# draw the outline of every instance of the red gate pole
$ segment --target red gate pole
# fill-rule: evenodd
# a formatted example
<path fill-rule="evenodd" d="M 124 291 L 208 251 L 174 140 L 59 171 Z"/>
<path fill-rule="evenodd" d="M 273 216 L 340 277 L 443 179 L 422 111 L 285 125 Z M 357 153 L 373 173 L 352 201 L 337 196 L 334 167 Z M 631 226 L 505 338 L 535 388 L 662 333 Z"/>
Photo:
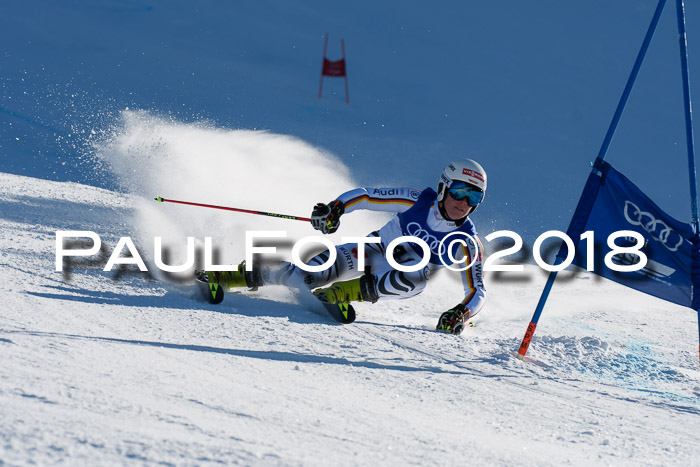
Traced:
<path fill-rule="evenodd" d="M 345 85 L 346 99 L 346 103 L 349 104 L 349 95 L 348 84 L 347 67 L 347 63 L 345 59 L 345 57 L 344 39 L 341 39 L 342 58 L 345 65 Z"/>
<path fill-rule="evenodd" d="M 323 56 L 322 67 L 320 81 L 318 98 L 321 99 L 322 95 L 323 75 L 325 61 L 326 57 L 328 40 L 328 32 L 327 34 L 326 32 L 325 37 Z"/>

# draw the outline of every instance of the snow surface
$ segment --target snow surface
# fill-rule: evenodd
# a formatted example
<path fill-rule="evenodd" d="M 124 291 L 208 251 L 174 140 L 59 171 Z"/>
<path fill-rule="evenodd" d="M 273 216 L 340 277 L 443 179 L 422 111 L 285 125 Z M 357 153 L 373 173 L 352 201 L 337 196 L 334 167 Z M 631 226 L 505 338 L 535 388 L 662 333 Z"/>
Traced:
<path fill-rule="evenodd" d="M 562 273 L 530 350 L 533 362 L 521 362 L 510 355 L 517 349 L 546 276 L 531 266 L 520 276 L 488 274 L 489 306 L 459 338 L 433 331 L 438 312 L 454 304 L 460 288 L 458 279 L 444 273 L 433 278 L 427 291 L 413 299 L 374 306 L 357 304 L 358 320 L 351 325 L 340 326 L 319 310 L 305 305 L 304 297 L 283 288 L 262 289 L 256 294 L 229 294 L 219 307 L 203 302 L 191 285 L 154 280 L 133 268 L 109 273 L 101 269 L 120 236 L 132 235 L 146 212 L 142 198 L 83 185 L 0 174 L 0 277 L 5 285 L 0 320 L 0 459 L 9 465 L 40 464 L 296 464 L 450 464 L 465 463 L 508 465 L 614 464 L 687 465 L 697 462 L 700 411 L 695 313 L 581 273 Z M 55 272 L 55 230 L 95 230 L 105 244 L 104 256 L 73 263 L 65 273 Z M 179 207 L 161 207 L 161 216 L 151 221 L 177 223 Z M 149 246 L 139 248 L 144 257 L 153 257 Z"/>
<path fill-rule="evenodd" d="M 471 154 L 489 170 L 489 195 L 473 218 L 482 236 L 505 227 L 531 239 L 548 229 L 565 228 L 656 4 L 652 1 L 530 2 L 447 2 L 429 7 L 420 3 L 340 2 L 136 2 L 6 1 L 0 8 L 0 36 L 4 49 L 0 87 L 0 277 L 3 287 L 0 321 L 0 465 L 213 465 L 458 465 L 697 465 L 700 400 L 697 313 L 576 270 L 560 273 L 524 363 L 514 358 L 547 276 L 527 263 L 525 273 L 487 273 L 488 305 L 461 337 L 434 332 L 437 316 L 461 299 L 460 279 L 447 272 L 434 276 L 425 292 L 412 300 L 357 306 L 357 322 L 338 326 L 304 294 L 278 287 L 228 295 L 219 307 L 203 302 L 187 279 L 165 276 L 153 268 L 153 236 L 162 236 L 174 265 L 184 260 L 185 237 L 213 237 L 222 263 L 240 261 L 245 230 L 287 230 L 289 242 L 313 232 L 305 223 L 154 202 L 154 196 L 308 216 L 311 206 L 356 186 L 405 184 L 419 188 L 436 183 L 436 171 L 451 159 Z M 688 217 L 674 6 L 669 4 L 610 153 L 610 160 L 674 216 Z M 326 80 L 323 101 L 316 100 L 322 33 L 330 32 L 329 58 L 336 58 L 339 37 L 347 41 L 351 105 L 345 105 L 340 81 Z M 64 273 L 54 271 L 57 230 L 94 230 L 104 243 L 99 256 L 66 262 Z M 122 235 L 133 238 L 151 273 L 128 267 L 105 273 L 103 266 Z M 386 222 L 387 215 L 357 212 L 344 217 L 340 231 L 329 239 L 365 234 Z M 688 4 L 691 68 L 697 14 Z"/>

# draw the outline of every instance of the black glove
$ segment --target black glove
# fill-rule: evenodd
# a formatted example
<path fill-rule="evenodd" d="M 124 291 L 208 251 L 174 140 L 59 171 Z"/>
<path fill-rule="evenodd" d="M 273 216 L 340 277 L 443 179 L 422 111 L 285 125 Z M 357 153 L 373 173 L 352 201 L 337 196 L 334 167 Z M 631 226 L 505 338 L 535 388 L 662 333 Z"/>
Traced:
<path fill-rule="evenodd" d="M 341 201 L 336 200 L 329 203 L 328 205 L 321 203 L 316 204 L 311 216 L 311 223 L 314 228 L 325 234 L 332 234 L 338 230 L 340 223 L 340 216 L 345 212 L 345 206 Z"/>
<path fill-rule="evenodd" d="M 460 304 L 443 313 L 440 317 L 436 330 L 456 335 L 460 335 L 463 330 L 466 322 L 471 316 L 471 313 L 464 305 Z"/>

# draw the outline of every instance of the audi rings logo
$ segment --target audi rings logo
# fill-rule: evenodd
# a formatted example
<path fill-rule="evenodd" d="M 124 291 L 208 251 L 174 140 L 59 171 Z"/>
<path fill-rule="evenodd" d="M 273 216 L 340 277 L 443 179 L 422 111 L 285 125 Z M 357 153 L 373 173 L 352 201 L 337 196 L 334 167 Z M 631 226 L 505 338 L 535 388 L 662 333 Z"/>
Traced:
<path fill-rule="evenodd" d="M 637 205 L 626 199 L 624 209 L 624 215 L 626 219 L 631 225 L 640 226 L 655 240 L 659 241 L 663 245 L 670 251 L 677 251 L 684 241 L 683 237 L 661 220 L 656 219 L 650 212 L 642 211 Z"/>
<path fill-rule="evenodd" d="M 434 254 L 441 256 L 446 252 L 445 247 L 439 240 L 424 229 L 421 225 L 416 222 L 411 222 L 406 227 L 406 235 L 423 240 Z"/>
<path fill-rule="evenodd" d="M 406 227 L 406 234 L 411 237 L 421 240 L 426 243 L 432 252 L 437 255 L 442 263 L 451 270 L 461 271 L 469 269 L 476 260 L 478 253 L 478 249 L 476 242 L 472 236 L 464 232 L 454 232 L 439 240 L 416 222 L 411 222 Z M 455 270 L 445 263 L 443 255 L 448 252 L 448 259 L 454 263 L 462 262 L 466 263 L 468 258 L 464 258 L 463 261 L 457 261 L 452 254 L 452 248 L 455 242 L 464 246 L 469 250 L 468 241 L 474 245 L 474 254 L 466 266 Z M 457 238 L 449 242 L 446 241 L 453 236 L 461 236 L 466 239 Z"/>

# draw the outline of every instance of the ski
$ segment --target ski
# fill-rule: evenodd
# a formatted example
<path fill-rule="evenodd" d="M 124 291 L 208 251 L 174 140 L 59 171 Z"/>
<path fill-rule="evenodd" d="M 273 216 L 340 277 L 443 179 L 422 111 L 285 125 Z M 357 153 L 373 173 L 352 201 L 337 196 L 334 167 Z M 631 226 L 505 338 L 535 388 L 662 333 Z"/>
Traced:
<path fill-rule="evenodd" d="M 223 288 L 219 284 L 214 282 L 210 283 L 205 278 L 201 276 L 196 276 L 196 283 L 199 289 L 203 296 L 209 303 L 214 304 L 218 304 L 222 302 L 224 297 L 224 292 Z"/>
<path fill-rule="evenodd" d="M 356 315 L 354 308 L 348 303 L 331 304 L 327 303 L 321 302 L 322 304 L 331 316 L 333 318 L 337 321 L 342 324 L 349 324 L 355 321 Z"/>

